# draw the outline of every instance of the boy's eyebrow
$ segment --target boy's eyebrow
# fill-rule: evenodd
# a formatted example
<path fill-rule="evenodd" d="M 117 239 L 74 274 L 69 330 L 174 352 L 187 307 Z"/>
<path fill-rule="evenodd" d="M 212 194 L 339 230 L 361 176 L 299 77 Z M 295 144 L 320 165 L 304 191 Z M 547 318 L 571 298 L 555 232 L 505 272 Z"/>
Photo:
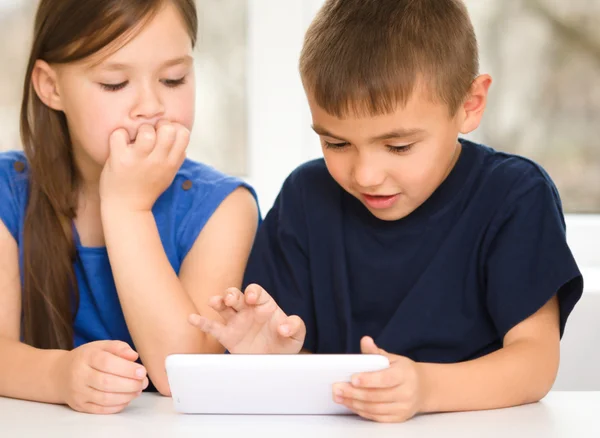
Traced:
<path fill-rule="evenodd" d="M 411 129 L 403 129 L 401 128 L 375 137 L 369 140 L 372 142 L 375 142 L 385 140 L 406 138 L 425 133 L 425 130 L 417 128 Z M 318 135 L 330 137 L 338 139 L 347 142 L 349 141 L 335 134 L 330 132 L 326 129 L 318 125 L 313 125 L 312 128 Z"/>
<path fill-rule="evenodd" d="M 164 68 L 181 64 L 185 64 L 190 65 L 193 61 L 193 57 L 189 55 L 179 57 L 168 60 L 161 64 L 160 68 Z M 104 70 L 109 70 L 113 71 L 126 70 L 131 68 L 131 65 L 124 63 L 106 63 L 99 66 Z"/>

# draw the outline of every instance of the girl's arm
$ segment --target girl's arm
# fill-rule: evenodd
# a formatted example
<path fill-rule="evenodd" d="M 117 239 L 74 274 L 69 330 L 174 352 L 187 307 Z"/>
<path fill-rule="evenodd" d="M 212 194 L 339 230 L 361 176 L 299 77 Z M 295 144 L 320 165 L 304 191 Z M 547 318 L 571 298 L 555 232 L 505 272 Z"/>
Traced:
<path fill-rule="evenodd" d="M 56 362 L 68 352 L 57 350 L 41 350 L 33 348 L 20 342 L 21 292 L 18 257 L 18 248 L 14 238 L 0 219 L 0 396 L 54 403 L 61 403 L 55 377 Z"/>
<path fill-rule="evenodd" d="M 209 298 L 231 286 L 241 287 L 243 274 L 258 223 L 258 210 L 254 199 L 248 190 L 239 187 L 223 201 L 204 227 L 182 265 L 178 279 L 165 254 L 152 211 L 133 211 L 118 207 L 103 206 L 102 210 L 105 239 L 120 300 L 128 327 L 137 350 L 154 384 L 162 395 L 170 394 L 164 363 L 167 356 L 174 353 L 221 353 L 225 350 L 214 338 L 197 330 L 188 323 L 188 315 L 197 313 L 219 320 L 219 314 L 208 306 Z"/>

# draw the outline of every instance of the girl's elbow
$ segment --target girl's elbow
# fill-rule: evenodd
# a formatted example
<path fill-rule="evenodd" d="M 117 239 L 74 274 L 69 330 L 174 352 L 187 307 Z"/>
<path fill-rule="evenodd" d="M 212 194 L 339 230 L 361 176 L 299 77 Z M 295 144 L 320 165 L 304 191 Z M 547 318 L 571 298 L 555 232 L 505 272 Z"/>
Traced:
<path fill-rule="evenodd" d="M 168 381 L 165 377 L 165 379 L 160 379 L 155 382 L 154 383 L 155 387 L 160 395 L 167 397 L 171 397 L 171 392 L 170 387 L 168 383 Z"/>

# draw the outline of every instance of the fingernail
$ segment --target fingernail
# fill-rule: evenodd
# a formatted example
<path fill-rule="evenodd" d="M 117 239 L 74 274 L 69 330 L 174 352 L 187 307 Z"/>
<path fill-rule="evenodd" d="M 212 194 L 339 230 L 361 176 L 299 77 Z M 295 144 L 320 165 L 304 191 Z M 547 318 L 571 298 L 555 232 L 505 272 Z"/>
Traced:
<path fill-rule="evenodd" d="M 353 377 L 352 380 L 352 384 L 355 386 L 360 386 L 360 378 L 357 377 Z"/>
<path fill-rule="evenodd" d="M 137 371 L 135 372 L 137 377 L 141 377 L 140 378 L 145 376 L 145 370 L 143 368 L 139 368 L 135 370 Z"/>
<path fill-rule="evenodd" d="M 341 389 L 337 388 L 334 392 L 336 396 L 340 396 L 339 397 L 343 396 L 343 391 Z"/>
<path fill-rule="evenodd" d="M 334 401 L 337 403 L 342 403 L 343 401 L 342 397 L 336 395 L 334 398 Z"/>

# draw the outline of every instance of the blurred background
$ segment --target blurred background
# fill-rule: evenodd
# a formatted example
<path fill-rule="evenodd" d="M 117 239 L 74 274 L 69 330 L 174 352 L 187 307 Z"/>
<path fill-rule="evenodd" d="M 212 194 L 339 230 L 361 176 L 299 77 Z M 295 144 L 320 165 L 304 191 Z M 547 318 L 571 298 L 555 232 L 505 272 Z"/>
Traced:
<path fill-rule="evenodd" d="M 490 73 L 494 80 L 482 126 L 468 137 L 498 149 L 523 155 L 541 163 L 558 185 L 567 214 L 600 213 L 600 25 L 600 0 L 466 0 L 479 40 L 482 72 Z M 269 208 L 285 176 L 301 162 L 321 155 L 318 140 L 310 129 L 310 118 L 297 71 L 297 63 L 303 34 L 323 0 L 197 0 L 201 31 L 196 60 L 198 90 L 196 123 L 188 155 L 227 172 L 244 177 L 257 187 L 263 211 Z M 0 0 L 0 150 L 19 148 L 18 119 L 23 71 L 30 42 L 31 28 L 37 0 Z"/>

